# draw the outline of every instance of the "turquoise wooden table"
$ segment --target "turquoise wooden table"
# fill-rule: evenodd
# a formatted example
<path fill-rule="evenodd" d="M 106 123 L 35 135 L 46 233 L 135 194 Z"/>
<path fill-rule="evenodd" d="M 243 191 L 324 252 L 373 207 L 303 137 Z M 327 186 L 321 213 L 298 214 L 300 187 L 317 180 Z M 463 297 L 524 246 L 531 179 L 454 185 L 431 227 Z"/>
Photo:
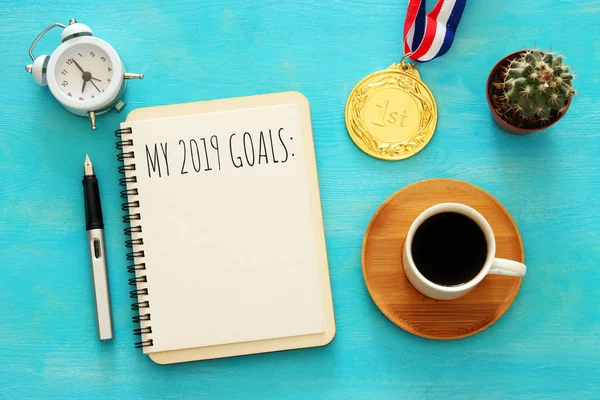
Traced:
<path fill-rule="evenodd" d="M 571 2 L 541 0 L 531 3 L 515 0 L 469 1 L 454 47 L 442 58 L 418 68 L 439 103 L 439 122 L 435 136 L 421 154 L 394 164 L 366 156 L 351 142 L 344 125 L 345 98 L 359 79 L 400 59 L 406 0 L 267 1 L 103 2 L 40 1 L 16 2 L 1 0 L 0 5 L 0 41 L 3 47 L 0 101 L 0 398 L 91 398 L 338 399 L 470 398 L 581 399 L 600 398 L 600 161 L 599 40 L 600 5 L 597 0 Z M 138 107 L 281 91 L 301 90 L 311 103 L 338 334 L 328 347 L 167 366 L 155 365 L 134 346 L 123 240 L 114 131 L 129 111 Z M 510 211 L 522 234 L 529 271 L 509 312 L 487 330 L 466 339 L 440 342 L 412 336 L 389 322 L 371 301 L 362 279 L 360 259 L 363 234 L 374 211 L 390 194 L 411 183 L 436 176 L 466 180 L 490 192 Z M 66 22 L 73 17 L 90 26 L 98 36 L 113 44 L 129 70 L 146 74 L 143 81 L 129 82 L 126 111 L 98 117 L 98 131 L 92 132 L 86 119 L 70 115 L 24 71 L 28 47 L 37 33 L 51 22 Z M 485 97 L 485 82 L 492 65 L 506 54 L 533 45 L 563 51 L 579 76 L 574 82 L 579 93 L 565 118 L 545 132 L 522 137 L 508 135 L 493 125 Z M 95 317 L 85 231 L 81 181 L 83 159 L 89 152 L 100 180 L 105 218 L 116 340 L 102 344 L 96 338 Z M 55 31 L 42 41 L 38 52 L 52 52 L 60 36 Z"/>

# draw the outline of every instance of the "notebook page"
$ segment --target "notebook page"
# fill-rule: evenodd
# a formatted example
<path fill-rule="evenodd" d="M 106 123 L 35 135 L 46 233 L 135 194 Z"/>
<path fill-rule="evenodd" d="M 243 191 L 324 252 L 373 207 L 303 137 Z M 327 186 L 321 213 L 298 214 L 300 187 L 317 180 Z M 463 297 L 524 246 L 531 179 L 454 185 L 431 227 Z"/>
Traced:
<path fill-rule="evenodd" d="M 320 333 L 324 332 L 322 304 L 302 131 L 298 104 L 288 104 L 223 112 L 132 122 L 137 181 L 146 269 L 149 309 L 151 319 L 153 346 L 144 349 L 146 353 Z"/>

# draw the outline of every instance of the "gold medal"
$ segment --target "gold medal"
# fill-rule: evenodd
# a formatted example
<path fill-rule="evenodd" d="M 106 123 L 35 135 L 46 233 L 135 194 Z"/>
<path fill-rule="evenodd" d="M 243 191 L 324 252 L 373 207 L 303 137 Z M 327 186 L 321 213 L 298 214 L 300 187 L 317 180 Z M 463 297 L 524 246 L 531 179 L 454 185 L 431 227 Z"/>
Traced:
<path fill-rule="evenodd" d="M 358 83 L 349 96 L 346 106 L 345 116 L 347 129 L 354 143 L 367 154 L 383 160 L 400 160 L 410 157 L 422 150 L 432 138 L 437 122 L 437 107 L 432 93 L 422 81 L 418 72 L 411 64 L 402 62 L 391 65 L 388 69 L 376 72 L 366 77 Z"/>

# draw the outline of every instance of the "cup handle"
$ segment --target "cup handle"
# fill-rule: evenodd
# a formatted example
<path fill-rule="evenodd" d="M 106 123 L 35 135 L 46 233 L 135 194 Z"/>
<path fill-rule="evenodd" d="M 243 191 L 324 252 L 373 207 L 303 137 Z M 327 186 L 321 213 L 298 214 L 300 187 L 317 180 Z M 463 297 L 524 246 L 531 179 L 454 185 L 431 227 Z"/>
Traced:
<path fill-rule="evenodd" d="M 511 276 L 524 276 L 526 273 L 527 267 L 522 263 L 511 260 L 503 259 L 499 258 L 495 258 L 489 271 L 489 274 L 493 274 Z"/>

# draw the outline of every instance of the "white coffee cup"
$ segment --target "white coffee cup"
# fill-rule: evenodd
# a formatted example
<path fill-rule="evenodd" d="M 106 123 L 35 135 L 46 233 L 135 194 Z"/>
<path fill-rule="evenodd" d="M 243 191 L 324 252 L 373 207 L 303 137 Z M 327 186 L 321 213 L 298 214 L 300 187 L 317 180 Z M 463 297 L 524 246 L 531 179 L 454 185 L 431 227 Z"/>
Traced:
<path fill-rule="evenodd" d="M 414 221 L 409 230 L 404 244 L 403 259 L 403 265 L 406 276 L 413 286 L 423 294 L 434 299 L 445 300 L 455 299 L 466 294 L 482 281 L 486 275 L 491 274 L 518 276 L 524 276 L 526 272 L 526 266 L 519 262 L 505 259 L 495 258 L 496 248 L 494 233 L 488 222 L 479 212 L 468 206 L 457 203 L 442 203 L 431 207 L 420 214 Z M 448 212 L 458 213 L 466 216 L 477 223 L 484 235 L 487 243 L 487 255 L 484 263 L 478 274 L 471 280 L 455 286 L 444 286 L 434 283 L 423 276 L 415 264 L 412 254 L 412 247 L 414 236 L 418 229 L 426 220 L 435 215 Z"/>

